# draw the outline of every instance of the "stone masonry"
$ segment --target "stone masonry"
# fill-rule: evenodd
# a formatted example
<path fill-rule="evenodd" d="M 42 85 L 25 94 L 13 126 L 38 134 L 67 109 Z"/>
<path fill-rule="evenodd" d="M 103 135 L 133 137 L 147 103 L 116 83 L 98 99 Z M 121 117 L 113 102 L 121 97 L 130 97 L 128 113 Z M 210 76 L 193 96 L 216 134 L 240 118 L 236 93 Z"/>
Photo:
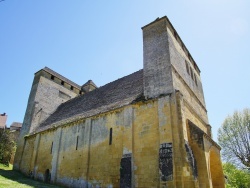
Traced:
<path fill-rule="evenodd" d="M 134 187 L 143 188 L 151 187 L 191 188 L 224 188 L 224 178 L 220 156 L 220 148 L 213 140 L 211 136 L 211 127 L 208 120 L 200 73 L 198 66 L 167 17 L 163 17 L 155 20 L 142 28 L 143 36 L 143 69 L 98 88 L 91 80 L 80 86 L 66 78 L 46 67 L 36 73 L 33 82 L 17 150 L 17 155 L 15 159 L 14 168 L 35 179 L 68 187 L 96 188 L 105 187 L 113 188 L 117 187 L 126 188 Z"/>

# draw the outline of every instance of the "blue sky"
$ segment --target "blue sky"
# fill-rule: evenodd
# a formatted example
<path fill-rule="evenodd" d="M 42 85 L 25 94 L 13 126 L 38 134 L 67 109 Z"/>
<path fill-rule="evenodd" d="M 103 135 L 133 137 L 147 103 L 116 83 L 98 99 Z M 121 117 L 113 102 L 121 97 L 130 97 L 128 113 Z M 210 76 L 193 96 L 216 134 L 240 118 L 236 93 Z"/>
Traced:
<path fill-rule="evenodd" d="M 0 79 L 1 83 L 0 98 L 0 113 L 6 112 L 8 116 L 7 126 L 14 121 L 22 122 L 26 108 L 27 102 L 33 79 L 34 73 L 46 66 L 65 76 L 80 85 L 91 79 L 100 86 L 141 69 L 143 65 L 142 56 L 142 34 L 141 27 L 158 18 L 167 15 L 200 68 L 209 120 L 213 130 L 214 139 L 217 140 L 217 131 L 226 116 L 239 109 L 250 107 L 250 81 L 249 77 L 250 65 L 250 52 L 249 48 L 250 40 L 250 0 L 194 0 L 184 1 L 155 0 L 119 1 L 115 0 L 103 1 L 92 1 L 76 0 L 72 1 L 56 0 L 44 0 L 40 1 L 28 0 L 24 1 L 16 0 L 5 0 L 0 3 Z"/>

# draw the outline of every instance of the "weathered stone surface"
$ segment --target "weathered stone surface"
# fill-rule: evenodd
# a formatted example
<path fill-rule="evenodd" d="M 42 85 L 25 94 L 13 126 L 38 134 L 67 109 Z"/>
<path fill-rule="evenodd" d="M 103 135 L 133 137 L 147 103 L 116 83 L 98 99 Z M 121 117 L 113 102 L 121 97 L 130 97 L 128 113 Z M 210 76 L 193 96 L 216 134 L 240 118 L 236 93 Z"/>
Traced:
<path fill-rule="evenodd" d="M 183 187 L 187 188 L 210 187 L 224 187 L 224 180 L 220 157 L 220 147 L 211 139 L 211 128 L 208 121 L 200 76 L 200 70 L 168 19 L 163 17 L 143 27 L 143 45 L 144 69 L 139 71 L 94 90 L 83 93 L 79 97 L 80 87 L 54 71 L 39 71 L 35 76 L 25 116 L 22 134 L 18 148 L 18 155 L 15 161 L 15 168 L 37 179 L 70 187 L 144 187 Z M 55 77 L 51 78 L 53 72 Z M 24 134 L 29 134 L 24 138 Z"/>
<path fill-rule="evenodd" d="M 162 19 L 148 26 L 143 28 L 143 74 L 144 94 L 146 98 L 154 98 L 164 94 L 171 93 L 173 92 L 173 85 L 171 71 L 170 56 L 169 51 L 168 36 L 166 28 L 166 19 Z"/>

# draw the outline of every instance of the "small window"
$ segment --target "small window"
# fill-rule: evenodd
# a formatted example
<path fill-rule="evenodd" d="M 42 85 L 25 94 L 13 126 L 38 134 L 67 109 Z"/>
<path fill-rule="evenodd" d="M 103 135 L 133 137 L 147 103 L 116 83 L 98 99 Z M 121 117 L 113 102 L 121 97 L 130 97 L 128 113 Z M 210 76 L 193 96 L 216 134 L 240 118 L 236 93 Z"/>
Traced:
<path fill-rule="evenodd" d="M 112 128 L 110 128 L 109 143 L 109 145 L 112 145 Z"/>
<path fill-rule="evenodd" d="M 82 94 L 81 90 L 80 92 L 79 90 L 79 94 Z"/>
<path fill-rule="evenodd" d="M 72 85 L 70 88 L 72 91 L 74 89 Z"/>
<path fill-rule="evenodd" d="M 52 154 L 53 148 L 53 143 L 52 141 L 50 153 Z"/>
<path fill-rule="evenodd" d="M 189 62 L 185 61 L 186 66 L 186 70 L 189 75 L 190 75 L 190 73 L 188 63 Z"/>
<path fill-rule="evenodd" d="M 61 85 L 64 85 L 64 81 L 61 81 Z"/>
<path fill-rule="evenodd" d="M 78 142 L 79 136 L 77 136 L 76 143 L 76 151 L 78 148 Z"/>
<path fill-rule="evenodd" d="M 198 86 L 197 81 L 196 75 L 194 73 L 194 79 L 196 86 Z"/>
<path fill-rule="evenodd" d="M 177 35 L 176 31 L 174 31 L 174 35 L 175 39 L 177 39 Z"/>
<path fill-rule="evenodd" d="M 184 51 L 184 45 L 182 43 L 182 48 Z"/>
<path fill-rule="evenodd" d="M 52 75 L 51 76 L 51 80 L 54 80 L 55 77 Z"/>
<path fill-rule="evenodd" d="M 190 67 L 191 78 L 194 80 L 192 68 Z"/>

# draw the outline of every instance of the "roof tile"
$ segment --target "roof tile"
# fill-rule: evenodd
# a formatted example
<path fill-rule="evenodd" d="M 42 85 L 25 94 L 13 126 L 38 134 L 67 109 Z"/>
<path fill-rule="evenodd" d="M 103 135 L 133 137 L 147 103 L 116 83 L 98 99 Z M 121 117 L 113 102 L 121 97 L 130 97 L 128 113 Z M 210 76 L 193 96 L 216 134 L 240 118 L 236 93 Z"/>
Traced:
<path fill-rule="evenodd" d="M 135 100 L 143 94 L 143 69 L 129 75 L 107 84 L 90 92 L 72 99 L 60 105 L 55 112 L 46 119 L 38 128 L 34 133 L 42 131 L 50 128 L 56 124 L 62 124 L 73 121 L 80 118 L 88 117 L 114 109 L 119 108 L 125 105 L 131 104 Z"/>

